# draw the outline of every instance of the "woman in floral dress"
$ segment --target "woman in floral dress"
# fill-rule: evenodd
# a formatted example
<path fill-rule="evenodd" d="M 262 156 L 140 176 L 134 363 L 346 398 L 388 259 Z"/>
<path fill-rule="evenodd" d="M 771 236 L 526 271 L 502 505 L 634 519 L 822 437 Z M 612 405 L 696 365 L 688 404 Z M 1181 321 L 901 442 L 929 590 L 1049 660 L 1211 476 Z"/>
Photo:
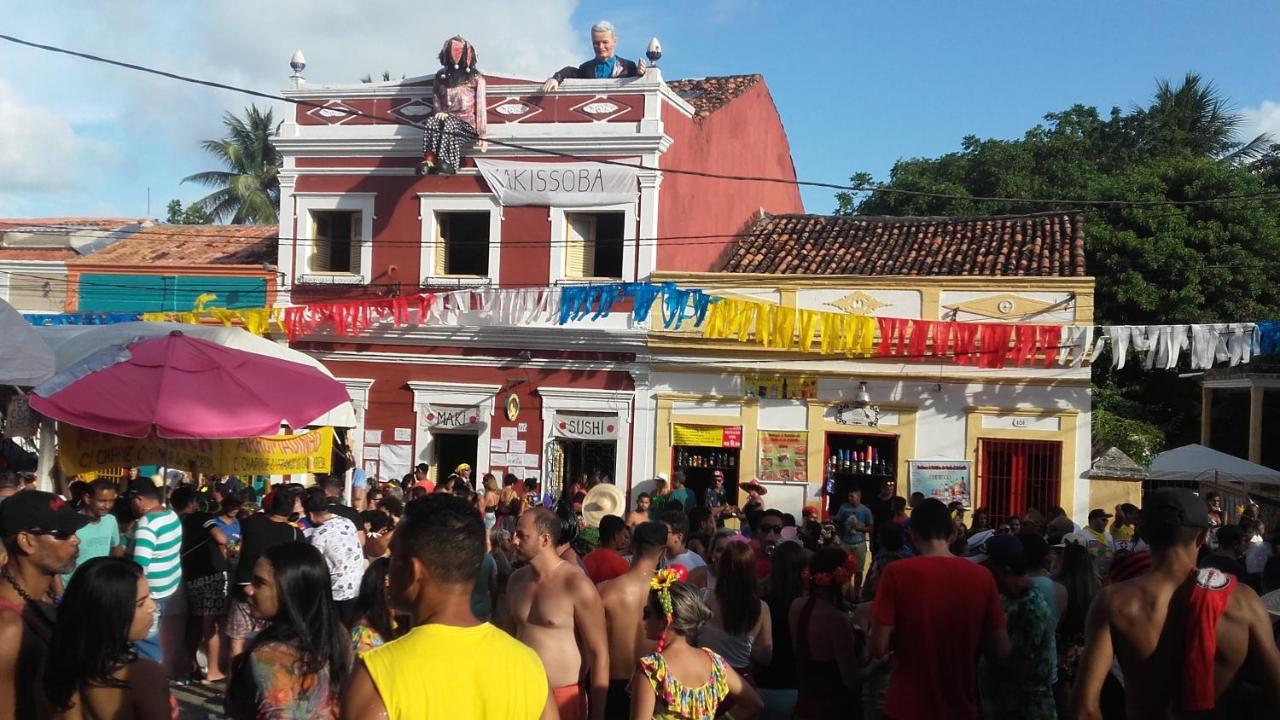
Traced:
<path fill-rule="evenodd" d="M 632 720 L 711 720 L 728 697 L 733 703 L 732 713 L 735 720 L 747 720 L 758 716 L 763 707 L 760 697 L 722 658 L 712 651 L 693 647 L 688 640 L 712 617 L 711 609 L 702 601 L 699 590 L 683 583 L 684 567 L 676 565 L 659 572 L 653 581 L 649 601 L 644 610 L 644 627 L 647 638 L 658 642 L 658 651 L 641 659 L 630 684 Z"/>

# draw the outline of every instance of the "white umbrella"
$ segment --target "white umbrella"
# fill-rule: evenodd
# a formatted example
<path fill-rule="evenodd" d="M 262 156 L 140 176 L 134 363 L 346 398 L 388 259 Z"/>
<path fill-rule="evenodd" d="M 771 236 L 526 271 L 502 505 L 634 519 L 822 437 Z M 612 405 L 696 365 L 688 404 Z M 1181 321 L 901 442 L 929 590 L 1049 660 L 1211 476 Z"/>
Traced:
<path fill-rule="evenodd" d="M 62 371 L 100 350 L 116 345 L 125 345 L 136 339 L 167 335 L 174 330 L 230 348 L 289 361 L 317 368 L 329 377 L 335 377 L 322 363 L 309 355 L 236 327 L 169 323 L 129 322 L 98 326 L 58 326 L 38 327 L 34 329 L 52 351 L 56 371 Z M 356 426 L 354 410 L 349 400 L 342 403 L 306 425 L 352 428 Z"/>
<path fill-rule="evenodd" d="M 0 341 L 0 385 L 10 385 L 27 387 L 38 385 L 51 377 L 55 370 L 55 358 L 50 348 L 33 327 L 7 302 L 0 300 Z"/>

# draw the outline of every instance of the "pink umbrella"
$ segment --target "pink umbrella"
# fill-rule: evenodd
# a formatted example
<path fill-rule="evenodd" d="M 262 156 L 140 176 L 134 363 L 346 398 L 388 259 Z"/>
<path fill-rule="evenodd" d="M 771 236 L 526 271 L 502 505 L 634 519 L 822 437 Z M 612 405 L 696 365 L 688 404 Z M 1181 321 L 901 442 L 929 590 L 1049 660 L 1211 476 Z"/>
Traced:
<path fill-rule="evenodd" d="M 63 371 L 31 392 L 30 405 L 39 412 L 62 422 L 115 435 L 140 438 L 152 435 L 172 439 L 225 439 L 278 434 L 282 422 L 296 428 L 350 399 L 343 385 L 313 367 L 221 346 L 177 332 L 165 336 L 149 338 L 97 352 Z"/>

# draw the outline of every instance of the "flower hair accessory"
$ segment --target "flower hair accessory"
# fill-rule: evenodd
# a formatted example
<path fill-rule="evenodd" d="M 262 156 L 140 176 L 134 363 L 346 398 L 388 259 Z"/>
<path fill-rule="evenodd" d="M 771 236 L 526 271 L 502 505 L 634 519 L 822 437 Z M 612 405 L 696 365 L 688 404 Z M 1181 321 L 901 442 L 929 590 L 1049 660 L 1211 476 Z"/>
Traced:
<path fill-rule="evenodd" d="M 678 564 L 674 564 L 654 574 L 650 584 L 652 589 L 656 591 L 668 627 L 673 620 L 673 608 L 670 589 L 674 584 L 686 581 L 689 572 L 685 566 Z M 666 632 L 664 628 L 663 636 L 658 641 L 657 650 L 661 651 L 666 643 Z"/>
<path fill-rule="evenodd" d="M 802 582 L 820 587 L 842 587 L 850 581 L 859 568 L 856 556 L 849 554 L 842 565 L 831 571 L 812 574 L 807 570 L 802 571 L 801 576 Z"/>

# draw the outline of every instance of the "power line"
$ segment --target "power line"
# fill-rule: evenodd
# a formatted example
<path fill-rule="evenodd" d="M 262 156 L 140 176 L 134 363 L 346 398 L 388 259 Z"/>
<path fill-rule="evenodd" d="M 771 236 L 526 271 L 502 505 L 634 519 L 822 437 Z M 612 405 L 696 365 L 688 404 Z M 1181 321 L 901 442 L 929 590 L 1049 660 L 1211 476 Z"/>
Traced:
<path fill-rule="evenodd" d="M 271 243 L 287 248 L 315 242 L 318 238 L 290 237 L 277 235 L 254 237 L 232 230 L 236 225 L 218 225 L 200 226 L 157 224 L 150 227 L 117 230 L 67 225 L 34 225 L 27 227 L 0 228 L 0 232 L 62 232 L 111 238 L 132 242 L 169 242 L 175 237 L 202 240 L 217 239 L 220 243 L 250 246 Z M 682 234 L 629 237 L 617 239 L 625 246 L 655 246 L 659 243 L 686 246 L 719 245 L 726 239 L 753 240 L 760 236 L 749 230 L 727 233 Z M 420 247 L 428 243 L 441 243 L 439 239 L 434 240 L 388 237 L 384 234 L 371 239 L 354 238 L 349 241 L 354 245 L 372 244 L 379 247 Z M 575 244 L 567 238 L 501 238 L 498 244 L 503 247 L 559 247 Z M 463 238 L 448 240 L 450 246 L 473 247 L 488 247 L 488 238 L 474 240 Z M 820 236 L 828 240 L 829 230 L 823 229 L 792 231 L 792 235 L 804 238 Z M 1174 209 L 1160 214 L 1143 216 L 1141 220 L 1156 220 L 1183 216 L 1184 210 Z M 873 222 L 887 216 L 851 216 L 835 216 L 844 220 Z M 228 228 L 227 232 L 215 233 L 195 228 Z M 1253 199 L 1240 202 L 1265 203 L 1271 199 Z M 900 216 L 906 221 L 915 216 Z M 603 214 L 588 211 L 584 214 Z M 1049 211 L 1043 215 L 1057 214 Z M 456 211 L 467 213 L 476 211 Z M 451 211 L 438 211 L 447 214 Z"/>
<path fill-rule="evenodd" d="M 679 168 L 663 168 L 623 161 L 588 157 L 544 148 L 536 148 L 508 141 L 485 138 L 491 144 L 526 152 L 648 171 L 725 180 L 770 183 L 864 193 L 889 193 L 909 196 L 964 201 L 1095 207 L 1119 206 L 1128 207 L 1195 206 L 1226 204 L 1243 201 L 1280 199 L 1280 191 L 1194 200 L 1168 200 L 1146 201 L 1097 199 L 1089 200 L 962 195 L 876 186 L 843 184 L 787 178 L 725 174 Z M 1 33 L 0 39 L 15 44 L 184 82 L 271 100 L 404 126 L 422 128 L 421 124 L 394 117 L 365 112 L 354 108 L 329 105 L 267 93 L 225 83 L 197 78 L 138 64 L 108 58 L 90 53 L 32 41 Z M 472 137 L 462 133 L 450 133 L 468 141 Z"/>

